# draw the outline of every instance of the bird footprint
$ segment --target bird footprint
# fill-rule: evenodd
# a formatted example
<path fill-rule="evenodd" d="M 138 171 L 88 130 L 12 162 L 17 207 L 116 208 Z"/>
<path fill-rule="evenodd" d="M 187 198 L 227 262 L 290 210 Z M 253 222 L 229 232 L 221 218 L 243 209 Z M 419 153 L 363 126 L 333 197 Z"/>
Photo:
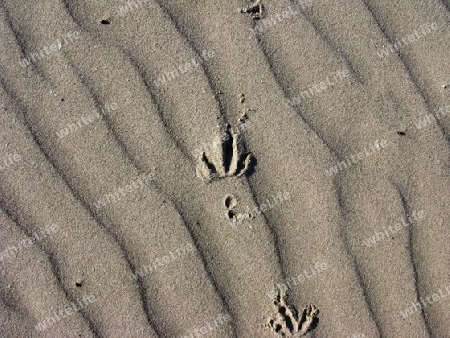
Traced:
<path fill-rule="evenodd" d="M 207 183 L 217 180 L 221 178 L 230 177 L 234 176 L 239 177 L 245 174 L 249 168 L 253 154 L 245 152 L 245 147 L 240 136 L 240 131 L 234 132 L 230 125 L 226 124 L 224 131 L 225 135 L 220 137 L 221 142 L 214 142 L 211 152 L 202 152 L 199 157 L 196 170 L 197 176 L 201 178 Z"/>
<path fill-rule="evenodd" d="M 269 320 L 267 326 L 283 337 L 299 337 L 306 334 L 308 332 L 314 327 L 318 320 L 317 315 L 319 314 L 319 310 L 314 305 L 310 305 L 304 309 L 300 319 L 298 316 L 297 310 L 292 306 L 288 305 L 286 302 L 287 296 L 279 291 L 274 301 L 274 304 L 277 308 L 277 312 L 274 317 Z"/>

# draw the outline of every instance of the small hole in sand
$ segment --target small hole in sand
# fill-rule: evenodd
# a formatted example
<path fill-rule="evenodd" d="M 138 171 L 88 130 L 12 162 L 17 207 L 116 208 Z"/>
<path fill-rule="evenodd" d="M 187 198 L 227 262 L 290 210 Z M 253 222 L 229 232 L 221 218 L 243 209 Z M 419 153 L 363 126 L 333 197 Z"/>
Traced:
<path fill-rule="evenodd" d="M 235 217 L 235 213 L 231 210 L 230 211 L 229 209 L 228 214 L 229 219 L 233 219 Z"/>
<path fill-rule="evenodd" d="M 234 196 L 230 195 L 229 195 L 225 197 L 224 202 L 225 206 L 227 209 L 231 209 L 235 207 L 237 204 L 236 198 Z"/>

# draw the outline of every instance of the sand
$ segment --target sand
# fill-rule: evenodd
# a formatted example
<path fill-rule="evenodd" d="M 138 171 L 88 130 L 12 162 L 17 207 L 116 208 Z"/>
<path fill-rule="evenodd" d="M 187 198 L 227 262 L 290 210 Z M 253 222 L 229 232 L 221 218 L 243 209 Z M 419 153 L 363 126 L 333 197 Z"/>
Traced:
<path fill-rule="evenodd" d="M 0 337 L 364 337 L 450 337 L 449 167 L 450 133 L 449 1 L 445 0 L 354 1 L 320 0 L 278 1 L 106 1 L 4 0 L 0 2 Z"/>

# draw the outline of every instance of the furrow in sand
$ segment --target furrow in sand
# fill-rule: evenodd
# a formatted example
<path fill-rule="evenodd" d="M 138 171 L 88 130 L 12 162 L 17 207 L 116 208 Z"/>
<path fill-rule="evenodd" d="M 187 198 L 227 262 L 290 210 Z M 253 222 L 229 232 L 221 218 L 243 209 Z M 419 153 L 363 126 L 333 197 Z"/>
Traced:
<path fill-rule="evenodd" d="M 371 290 L 367 286 L 365 276 L 370 274 L 358 263 L 358 257 L 357 253 L 352 246 L 352 238 L 348 237 L 346 231 L 341 229 L 342 240 L 345 244 L 347 253 L 351 256 L 351 260 L 355 270 L 356 275 L 362 288 L 361 292 L 368 306 L 368 311 L 375 324 L 378 336 L 382 336 L 384 329 L 381 323 L 383 318 L 380 318 L 377 313 L 371 294 L 372 294 Z M 353 213 L 353 207 L 346 206 L 346 196 L 343 190 L 343 186 L 339 183 L 336 183 L 336 197 L 343 220 L 349 229 L 351 225 L 351 221 L 347 215 L 347 211 Z"/>
<path fill-rule="evenodd" d="M 413 278 L 415 286 L 415 292 L 416 294 L 414 298 L 420 299 L 420 295 L 419 282 L 417 270 L 417 258 L 414 251 L 414 243 L 411 228 L 407 228 L 407 236 L 409 252 L 409 258 L 411 262 L 413 273 Z M 397 188 L 397 192 L 400 198 L 403 211 L 403 219 L 408 219 L 408 216 L 411 215 L 411 211 L 406 200 L 401 191 Z M 420 308 L 420 315 L 422 318 L 427 334 L 431 335 L 430 325 L 425 315 L 424 308 Z M 412 226 L 412 221 L 408 221 Z"/>

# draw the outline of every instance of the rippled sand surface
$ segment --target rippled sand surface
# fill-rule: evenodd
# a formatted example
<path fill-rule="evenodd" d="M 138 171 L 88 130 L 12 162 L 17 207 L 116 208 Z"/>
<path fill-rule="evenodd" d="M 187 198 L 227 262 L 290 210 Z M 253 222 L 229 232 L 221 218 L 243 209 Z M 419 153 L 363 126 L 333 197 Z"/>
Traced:
<path fill-rule="evenodd" d="M 0 337 L 310 337 L 450 337 L 450 176 L 449 168 L 450 112 L 450 4 L 448 0 L 384 0 L 210 1 L 1 0 L 0 13 Z"/>

